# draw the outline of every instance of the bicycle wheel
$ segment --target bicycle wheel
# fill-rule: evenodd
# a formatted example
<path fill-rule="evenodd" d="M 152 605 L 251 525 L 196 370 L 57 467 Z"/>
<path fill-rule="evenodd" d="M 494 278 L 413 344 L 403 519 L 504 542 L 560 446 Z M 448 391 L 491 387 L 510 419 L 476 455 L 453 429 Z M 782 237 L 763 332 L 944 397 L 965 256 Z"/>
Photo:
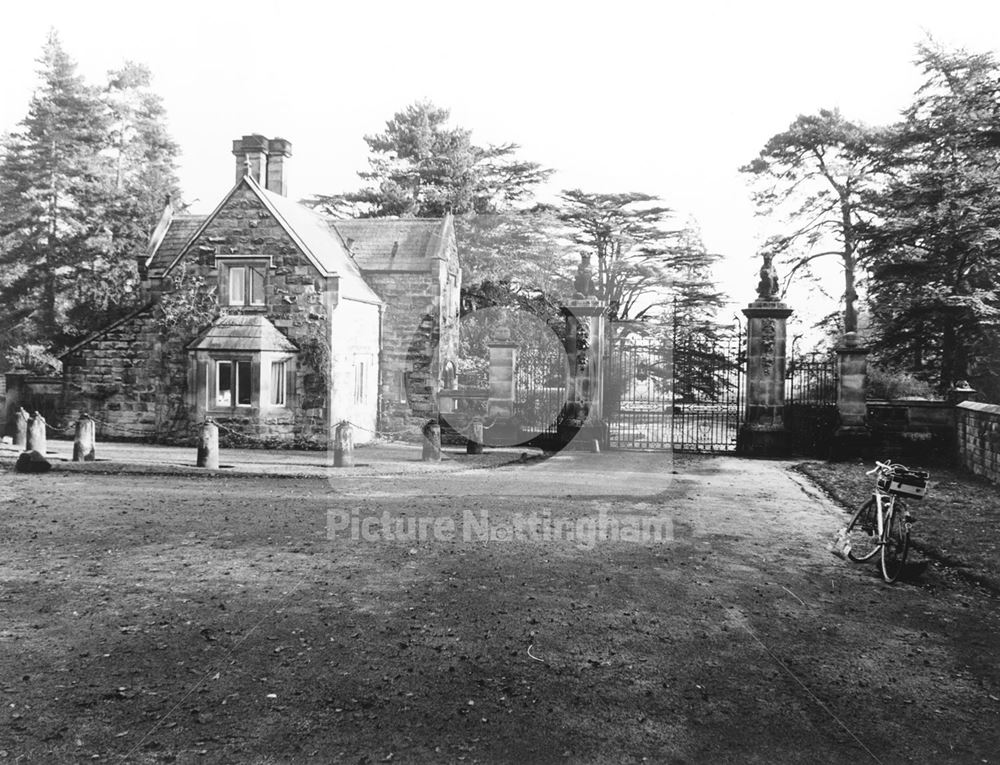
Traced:
<path fill-rule="evenodd" d="M 891 583 L 897 580 L 903 569 L 908 550 L 909 540 L 909 531 L 906 526 L 903 509 L 898 506 L 892 509 L 887 518 L 886 523 L 885 543 L 882 545 L 881 564 L 883 575 L 886 582 Z"/>
<path fill-rule="evenodd" d="M 846 537 L 850 546 L 846 554 L 852 561 L 861 562 L 871 559 L 878 551 L 879 547 L 878 542 L 876 514 L 877 510 L 875 498 L 872 497 L 860 507 L 847 528 Z"/>

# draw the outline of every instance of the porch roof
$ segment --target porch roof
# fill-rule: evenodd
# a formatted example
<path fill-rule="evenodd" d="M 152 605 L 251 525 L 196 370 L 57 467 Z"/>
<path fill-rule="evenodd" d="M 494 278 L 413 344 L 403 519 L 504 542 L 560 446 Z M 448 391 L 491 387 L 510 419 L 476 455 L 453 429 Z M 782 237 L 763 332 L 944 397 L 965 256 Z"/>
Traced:
<path fill-rule="evenodd" d="M 190 350 L 234 351 L 255 352 L 265 351 L 298 352 L 297 347 L 286 337 L 265 317 L 259 314 L 239 315 L 235 314 L 220 317 L 203 333 L 186 347 Z"/>

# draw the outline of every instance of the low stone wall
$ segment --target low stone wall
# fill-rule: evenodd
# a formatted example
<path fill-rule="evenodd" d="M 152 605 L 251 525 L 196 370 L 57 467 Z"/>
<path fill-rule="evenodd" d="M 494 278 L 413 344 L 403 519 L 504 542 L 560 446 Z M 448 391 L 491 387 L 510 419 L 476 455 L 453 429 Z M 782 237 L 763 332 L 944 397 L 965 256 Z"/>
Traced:
<path fill-rule="evenodd" d="M 964 402 L 956 406 L 956 426 L 959 464 L 967 470 L 994 483 L 1000 483 L 1000 405 L 971 402 Z"/>
<path fill-rule="evenodd" d="M 63 410 L 62 404 L 63 394 L 62 378 L 31 375 L 20 373 L 9 373 L 3 376 L 4 385 L 2 422 L 3 426 L 0 435 L 14 435 L 16 411 L 21 407 L 30 413 L 37 411 L 45 418 L 50 427 L 55 427 L 62 416 Z"/>
<path fill-rule="evenodd" d="M 894 400 L 890 401 L 868 400 L 867 405 L 867 422 L 872 435 L 872 443 L 876 459 L 887 458 L 915 466 L 930 464 L 950 464 L 954 462 L 955 437 L 955 405 L 947 401 L 911 400 Z"/>

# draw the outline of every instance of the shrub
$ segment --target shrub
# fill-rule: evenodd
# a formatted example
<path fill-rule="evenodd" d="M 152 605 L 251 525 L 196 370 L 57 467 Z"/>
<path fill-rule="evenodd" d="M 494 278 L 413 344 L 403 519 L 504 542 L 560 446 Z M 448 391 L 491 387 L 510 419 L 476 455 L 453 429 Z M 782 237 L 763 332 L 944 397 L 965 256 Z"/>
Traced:
<path fill-rule="evenodd" d="M 878 399 L 923 398 L 927 399 L 934 398 L 934 390 L 930 384 L 908 372 L 888 369 L 873 365 L 868 368 L 866 393 L 868 398 Z"/>

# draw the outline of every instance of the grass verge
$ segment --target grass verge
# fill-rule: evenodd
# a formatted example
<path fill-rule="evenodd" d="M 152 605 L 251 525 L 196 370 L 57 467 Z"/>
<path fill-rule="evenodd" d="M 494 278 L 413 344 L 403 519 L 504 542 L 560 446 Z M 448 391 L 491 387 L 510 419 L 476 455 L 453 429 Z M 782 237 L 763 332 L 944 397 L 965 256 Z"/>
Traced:
<path fill-rule="evenodd" d="M 921 552 L 951 567 L 964 577 L 1000 595 L 1000 488 L 975 476 L 954 469 L 933 469 L 928 494 L 925 500 L 908 502 L 908 506 L 917 518 L 910 540 Z M 796 468 L 817 483 L 836 501 L 848 509 L 858 507 L 872 493 L 873 477 L 865 474 L 873 465 L 856 461 L 852 462 L 806 462 Z"/>

